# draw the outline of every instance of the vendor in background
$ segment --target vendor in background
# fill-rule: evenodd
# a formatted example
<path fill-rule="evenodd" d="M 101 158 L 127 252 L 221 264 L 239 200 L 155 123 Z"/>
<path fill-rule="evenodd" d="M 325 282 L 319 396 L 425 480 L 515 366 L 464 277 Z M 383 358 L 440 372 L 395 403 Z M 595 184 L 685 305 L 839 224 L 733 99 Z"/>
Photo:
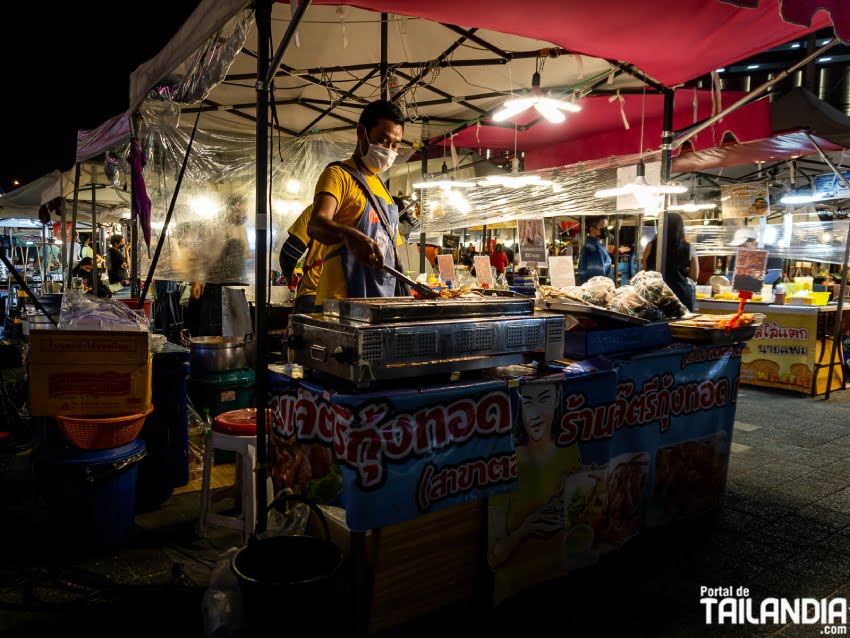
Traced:
<path fill-rule="evenodd" d="M 469 243 L 466 250 L 462 252 L 459 259 L 459 263 L 470 268 L 474 267 L 474 258 L 477 252 L 473 244 Z"/>
<path fill-rule="evenodd" d="M 126 243 L 122 235 L 118 234 L 113 234 L 110 239 L 110 246 L 108 254 L 107 271 L 110 284 L 125 283 L 129 281 L 128 268 L 128 262 L 126 248 Z"/>
<path fill-rule="evenodd" d="M 512 267 L 515 263 L 515 253 L 507 244 L 503 244 L 503 249 L 507 257 L 509 266 Z"/>
<path fill-rule="evenodd" d="M 289 235 L 280 251 L 279 260 L 284 285 L 291 286 L 294 271 L 298 262 L 304 257 L 303 274 L 297 284 L 293 314 L 308 314 L 316 311 L 316 292 L 322 269 L 322 252 L 324 248 L 322 244 L 309 238 L 307 229 L 313 206 L 308 205 L 288 230 Z"/>
<path fill-rule="evenodd" d="M 667 236 L 666 263 L 665 271 L 661 274 L 665 282 L 688 309 L 693 312 L 695 304 L 695 284 L 699 275 L 699 263 L 694 247 L 686 241 L 684 231 L 684 222 L 681 214 L 674 212 L 668 212 L 666 217 L 668 226 Z M 656 262 L 657 237 L 650 241 L 644 254 L 643 263 L 644 270 L 654 270 Z"/>
<path fill-rule="evenodd" d="M 505 252 L 502 243 L 497 243 L 494 252 L 490 254 L 490 264 L 495 269 L 497 274 L 504 274 L 509 263 L 508 257 Z"/>
<path fill-rule="evenodd" d="M 395 245 L 401 240 L 398 234 L 398 208 L 378 175 L 391 167 L 395 160 L 404 130 L 404 115 L 394 103 L 381 100 L 368 104 L 361 113 L 357 127 L 357 143 L 351 158 L 342 163 L 329 165 L 322 173 L 316 185 L 312 211 L 307 230 L 309 238 L 322 244 L 322 270 L 315 301 L 320 305 L 324 298 L 369 297 L 396 296 L 396 280 L 382 271 L 384 263 L 399 267 Z M 373 209 L 376 203 L 381 211 Z"/>
<path fill-rule="evenodd" d="M 612 261 L 604 243 L 608 236 L 608 218 L 604 216 L 588 216 L 586 220 L 586 240 L 579 257 L 577 284 L 581 285 L 593 277 L 598 276 L 612 277 Z"/>

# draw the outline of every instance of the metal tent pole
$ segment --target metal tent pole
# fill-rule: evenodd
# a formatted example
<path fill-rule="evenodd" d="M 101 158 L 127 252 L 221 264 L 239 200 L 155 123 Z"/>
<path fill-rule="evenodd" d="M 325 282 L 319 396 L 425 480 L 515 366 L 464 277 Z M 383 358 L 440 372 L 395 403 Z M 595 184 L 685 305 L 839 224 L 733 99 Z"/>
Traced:
<path fill-rule="evenodd" d="M 844 306 L 844 300 L 847 284 L 847 271 L 850 260 L 850 227 L 846 238 L 844 256 L 841 265 L 842 273 L 839 294 L 832 348 L 830 355 L 825 400 L 829 399 L 831 392 L 831 387 L 834 370 L 834 362 L 840 339 L 841 326 Z M 821 156 L 838 178 L 844 182 L 846 188 L 850 188 L 850 181 L 835 165 L 817 143 L 808 130 L 804 132 Z"/>
<path fill-rule="evenodd" d="M 91 290 L 93 295 L 97 296 L 98 292 L 99 275 L 99 271 L 97 263 L 97 255 L 98 257 L 96 234 L 97 230 L 96 191 L 94 180 L 94 170 L 92 170 L 91 181 L 90 186 L 92 190 L 91 201 L 92 206 L 91 217 L 91 228 L 90 237 L 92 253 Z"/>
<path fill-rule="evenodd" d="M 59 252 L 60 274 L 60 282 L 64 282 L 66 278 L 67 263 L 66 252 L 69 249 L 66 230 L 67 218 L 67 204 L 63 195 L 60 203 L 61 225 L 61 234 L 60 232 L 61 242 Z"/>
<path fill-rule="evenodd" d="M 425 197 L 427 190 L 423 188 L 420 191 L 420 223 L 419 260 L 419 272 L 422 274 L 426 273 L 426 234 L 424 221 L 425 215 Z M 428 166 L 428 144 L 425 134 L 422 135 L 421 166 L 422 178 L 423 182 L 427 180 Z"/>
<path fill-rule="evenodd" d="M 76 236 L 79 196 L 79 190 L 81 174 L 81 166 L 78 162 L 75 167 L 75 177 L 72 212 L 72 223 L 70 237 L 70 245 L 68 249 L 67 284 L 68 288 L 71 288 L 72 278 L 72 271 L 74 267 L 74 256 L 73 252 L 74 244 L 74 240 Z"/>
<path fill-rule="evenodd" d="M 673 112 L 674 102 L 674 90 L 667 88 L 664 92 L 664 103 L 661 148 L 662 152 L 661 159 L 661 183 L 666 183 L 671 179 L 672 171 Z M 664 195 L 664 208 L 658 216 L 659 226 L 656 242 L 656 263 L 657 271 L 664 275 L 666 271 L 667 253 L 667 235 L 668 231 L 667 210 L 668 195 Z"/>

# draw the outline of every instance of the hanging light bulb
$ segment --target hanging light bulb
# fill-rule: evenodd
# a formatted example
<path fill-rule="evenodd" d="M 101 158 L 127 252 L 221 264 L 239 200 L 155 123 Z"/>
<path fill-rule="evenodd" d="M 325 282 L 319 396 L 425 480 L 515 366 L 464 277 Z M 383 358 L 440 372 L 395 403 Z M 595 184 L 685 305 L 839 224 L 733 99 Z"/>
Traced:
<path fill-rule="evenodd" d="M 637 164 L 637 174 L 634 182 L 628 183 L 620 187 L 599 190 L 595 192 L 594 197 L 601 198 L 615 197 L 623 195 L 634 195 L 639 198 L 643 195 L 677 194 L 686 192 L 688 190 L 685 186 L 676 184 L 660 185 L 651 185 L 646 182 L 645 175 L 645 166 L 642 160 Z"/>
<path fill-rule="evenodd" d="M 472 182 L 456 181 L 448 176 L 448 170 L 446 162 L 443 162 L 440 179 L 421 182 L 413 184 L 413 189 L 426 189 L 439 188 L 445 191 L 449 191 L 453 188 L 474 188 L 476 184 Z"/>
<path fill-rule="evenodd" d="M 572 102 L 550 97 L 544 95 L 541 89 L 541 77 L 539 71 L 535 71 L 532 78 L 531 96 L 526 97 L 510 99 L 505 102 L 503 108 L 492 116 L 493 121 L 499 122 L 507 120 L 533 107 L 542 116 L 552 123 L 560 123 L 565 121 L 564 111 L 576 112 L 580 111 L 581 107 Z"/>
<path fill-rule="evenodd" d="M 488 176 L 480 184 L 484 186 L 501 186 L 509 188 L 519 188 L 527 186 L 545 186 L 553 184 L 550 180 L 546 180 L 537 175 L 520 174 L 519 169 L 519 159 L 515 157 L 511 160 L 512 166 L 511 173 L 508 175 L 501 174 Z"/>

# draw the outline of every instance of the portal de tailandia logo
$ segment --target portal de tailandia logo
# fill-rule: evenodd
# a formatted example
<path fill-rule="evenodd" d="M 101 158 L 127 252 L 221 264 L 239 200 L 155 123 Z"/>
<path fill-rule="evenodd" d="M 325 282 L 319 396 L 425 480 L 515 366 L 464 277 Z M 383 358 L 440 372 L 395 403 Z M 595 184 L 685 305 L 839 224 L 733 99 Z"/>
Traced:
<path fill-rule="evenodd" d="M 741 586 L 715 587 L 701 586 L 700 591 L 700 603 L 703 607 L 706 625 L 786 625 L 790 624 L 820 626 L 820 635 L 847 635 L 847 598 L 765 598 L 759 602 L 750 597 L 749 589 Z"/>

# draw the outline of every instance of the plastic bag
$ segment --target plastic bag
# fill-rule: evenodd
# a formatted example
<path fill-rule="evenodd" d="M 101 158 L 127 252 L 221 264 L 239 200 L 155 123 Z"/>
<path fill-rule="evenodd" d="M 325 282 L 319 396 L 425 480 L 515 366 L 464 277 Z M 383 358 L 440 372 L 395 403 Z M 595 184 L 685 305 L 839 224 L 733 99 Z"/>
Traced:
<path fill-rule="evenodd" d="M 654 271 L 639 271 L 632 279 L 630 283 L 641 296 L 658 307 L 667 318 L 676 318 L 684 316 L 689 311 L 664 281 L 661 273 Z"/>
<path fill-rule="evenodd" d="M 129 331 L 136 330 L 149 331 L 149 322 L 145 314 L 141 311 L 137 312 L 121 302 L 96 297 L 90 294 L 83 294 L 75 290 L 67 290 L 63 297 L 61 311 L 58 325 L 58 329 L 69 330 Z"/>
<path fill-rule="evenodd" d="M 205 591 L 202 600 L 202 612 L 204 624 L 205 636 L 212 638 L 226 638 L 242 635 L 244 616 L 241 594 L 238 581 L 230 566 L 232 558 L 239 548 L 233 547 L 226 551 L 218 560 L 212 570 L 208 587 Z"/>
<path fill-rule="evenodd" d="M 652 321 L 664 320 L 665 314 L 656 306 L 640 295 L 633 286 L 627 285 L 619 288 L 615 291 L 613 299 L 607 309 L 629 315 Z"/>
<path fill-rule="evenodd" d="M 273 507 L 268 513 L 267 526 L 266 530 L 257 537 L 261 539 L 278 536 L 291 536 L 304 535 L 309 518 L 310 512 L 310 507 L 303 503 L 300 502 L 296 503 L 290 503 L 289 507 L 284 513 Z"/>
<path fill-rule="evenodd" d="M 203 420 L 190 404 L 188 407 L 188 453 L 189 475 L 190 480 L 197 480 L 202 477 L 206 443 L 206 428 Z"/>
<path fill-rule="evenodd" d="M 582 299 L 586 302 L 606 309 L 613 299 L 616 288 L 613 281 L 610 278 L 602 276 L 597 276 L 592 278 L 581 286 L 582 291 Z"/>

